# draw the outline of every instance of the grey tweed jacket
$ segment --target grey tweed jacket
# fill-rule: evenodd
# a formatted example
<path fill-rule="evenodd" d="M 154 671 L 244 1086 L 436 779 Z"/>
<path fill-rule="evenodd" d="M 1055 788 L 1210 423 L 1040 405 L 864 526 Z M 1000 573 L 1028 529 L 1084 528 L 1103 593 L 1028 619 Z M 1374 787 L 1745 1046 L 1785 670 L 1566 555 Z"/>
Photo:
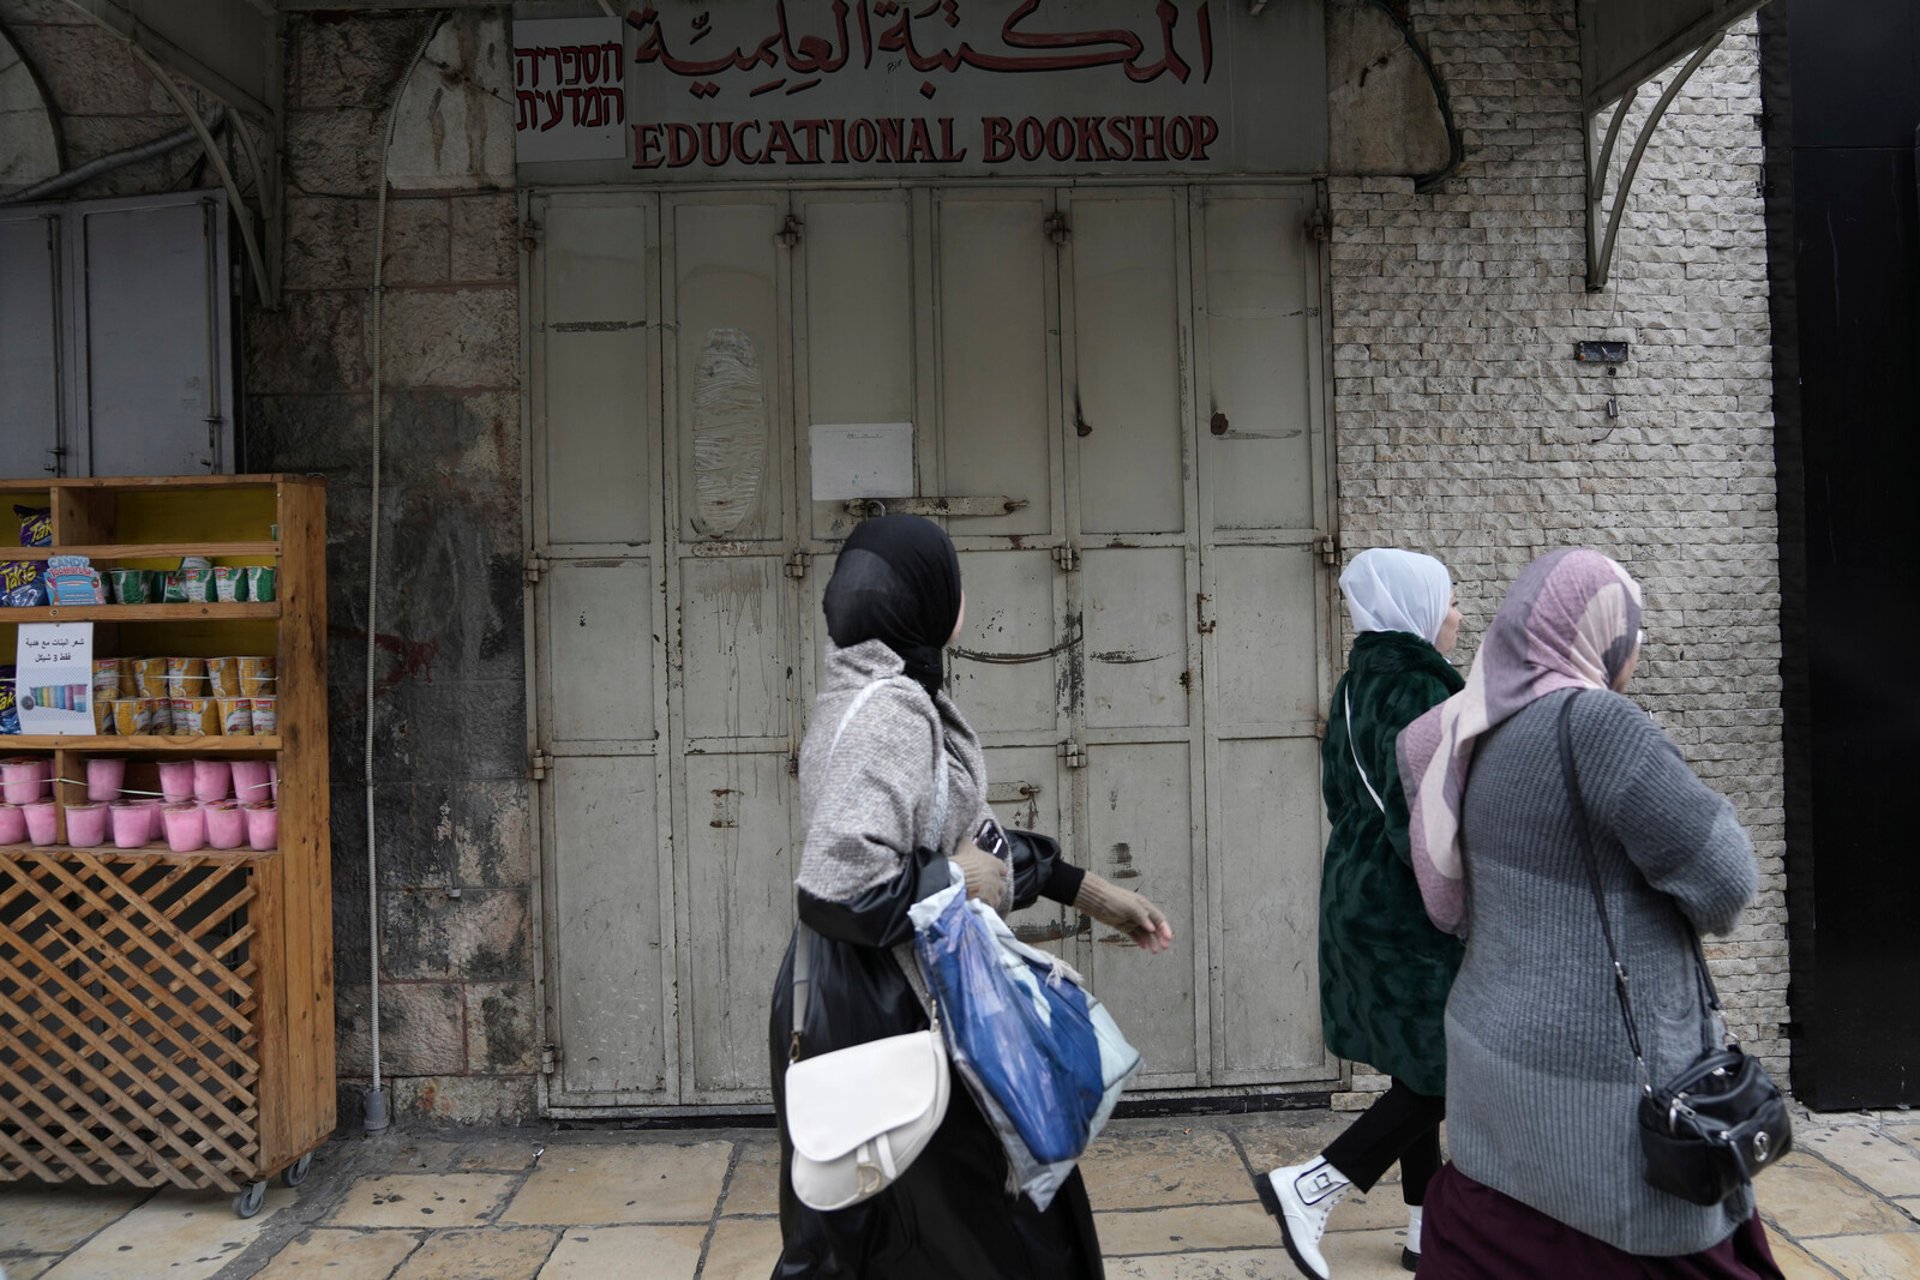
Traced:
<path fill-rule="evenodd" d="M 1556 725 L 1564 693 L 1541 698 L 1484 738 L 1472 762 L 1462 818 L 1470 926 L 1466 956 L 1446 1006 L 1448 1137 L 1452 1160 L 1469 1176 L 1628 1253 L 1671 1256 L 1707 1249 L 1728 1235 L 1755 1210 L 1750 1191 L 1706 1209 L 1655 1190 L 1644 1181 L 1636 1118 L 1640 1088 L 1612 983 L 1612 972 L 1559 765 Z M 1757 890 L 1753 851 L 1728 802 L 1695 777 L 1673 742 L 1635 704 L 1617 693 L 1585 692 L 1572 713 L 1572 746 L 1605 891 L 1653 1080 L 1665 1081 L 1712 1042 L 1713 1032 L 1696 980 L 1684 920 L 1706 933 L 1726 933 Z"/>

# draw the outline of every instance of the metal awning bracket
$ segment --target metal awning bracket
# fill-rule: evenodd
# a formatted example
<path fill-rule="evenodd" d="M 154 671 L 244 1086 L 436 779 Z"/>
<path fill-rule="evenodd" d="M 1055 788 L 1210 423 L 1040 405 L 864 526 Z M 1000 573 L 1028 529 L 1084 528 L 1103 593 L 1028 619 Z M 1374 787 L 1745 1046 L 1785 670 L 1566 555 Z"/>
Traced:
<path fill-rule="evenodd" d="M 1631 150 L 1608 202 L 1608 185 L 1614 152 L 1642 87 L 1651 82 L 1666 63 L 1647 64 L 1647 58 L 1665 56 L 1658 50 L 1641 53 L 1638 79 L 1612 78 L 1619 87 L 1618 96 L 1608 101 L 1594 101 L 1598 94 L 1590 92 L 1583 96 L 1583 138 L 1586 154 L 1586 274 L 1588 291 L 1600 291 L 1609 281 L 1611 263 L 1637 171 L 1646 149 L 1673 100 L 1699 67 L 1718 49 L 1733 26 L 1751 16 L 1765 1 L 1713 0 L 1719 21 L 1666 82 L 1660 95 L 1638 127 Z M 1601 115 L 1610 113 L 1596 156 L 1595 136 Z M 1583 40 L 1591 37 L 1583 7 Z M 1677 58 L 1679 51 L 1667 48 Z"/>

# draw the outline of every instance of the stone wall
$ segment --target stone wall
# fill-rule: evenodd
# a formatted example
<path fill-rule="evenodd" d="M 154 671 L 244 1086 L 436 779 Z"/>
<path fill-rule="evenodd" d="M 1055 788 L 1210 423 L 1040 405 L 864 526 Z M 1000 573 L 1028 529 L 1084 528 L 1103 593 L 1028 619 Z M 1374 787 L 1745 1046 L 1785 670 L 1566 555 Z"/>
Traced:
<path fill-rule="evenodd" d="M 1459 654 L 1468 658 L 1513 576 L 1538 553 L 1565 544 L 1592 544 L 1626 563 L 1645 589 L 1648 642 L 1633 688 L 1708 782 L 1732 800 L 1756 843 L 1763 891 L 1732 938 L 1708 947 L 1735 1033 L 1772 1068 L 1785 1071 L 1787 998 L 1777 555 L 1758 62 L 1751 22 L 1737 29 L 1683 89 L 1644 157 L 1605 291 L 1586 292 L 1578 47 L 1574 0 L 1411 0 L 1409 19 L 1446 82 L 1465 146 L 1465 164 L 1426 194 L 1402 178 L 1332 179 L 1333 416 L 1341 529 L 1345 550 L 1396 544 L 1432 551 L 1451 566 L 1467 618 Z M 1571 359 L 1576 339 L 1629 340 L 1632 358 L 1614 375 Z M 1607 397 L 1618 396 L 1619 418 L 1606 417 Z"/>
<path fill-rule="evenodd" d="M 522 617 L 518 250 L 510 149 L 423 164 L 437 117 L 409 97 L 396 116 L 382 262 L 382 525 L 374 644 L 374 809 L 382 947 L 381 1049 L 396 1114 L 479 1122 L 531 1117 L 537 1059 L 531 914 L 532 810 L 525 739 L 525 652 Z M 288 17 L 286 274 L 283 307 L 249 316 L 245 350 L 248 466 L 328 475 L 336 964 L 342 1116 L 351 1121 L 371 1056 L 364 765 L 373 371 L 373 270 L 378 187 L 389 108 L 434 16 L 405 12 Z M 454 15 L 424 55 L 416 83 L 481 104 L 496 135 L 512 136 L 510 61 L 501 13 Z"/>

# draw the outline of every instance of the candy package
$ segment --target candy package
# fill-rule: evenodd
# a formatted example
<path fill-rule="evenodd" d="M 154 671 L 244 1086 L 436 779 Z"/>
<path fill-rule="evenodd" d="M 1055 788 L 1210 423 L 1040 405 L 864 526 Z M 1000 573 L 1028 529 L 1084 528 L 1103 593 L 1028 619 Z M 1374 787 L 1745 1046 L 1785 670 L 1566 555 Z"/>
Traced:
<path fill-rule="evenodd" d="M 0 561 L 0 605 L 23 607 L 43 606 L 49 603 L 42 562 L 35 560 Z M 51 508 L 32 508 L 15 504 L 14 511 L 20 527 L 18 546 L 43 547 L 52 545 Z"/>

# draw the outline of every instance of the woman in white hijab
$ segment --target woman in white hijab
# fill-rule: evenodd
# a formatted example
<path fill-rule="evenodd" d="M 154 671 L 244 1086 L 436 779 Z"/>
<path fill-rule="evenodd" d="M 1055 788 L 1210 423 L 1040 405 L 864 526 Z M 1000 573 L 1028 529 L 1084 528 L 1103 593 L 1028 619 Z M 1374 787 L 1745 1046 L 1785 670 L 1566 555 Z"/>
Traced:
<path fill-rule="evenodd" d="M 1331 1273 L 1319 1247 L 1329 1214 L 1350 1186 L 1365 1192 L 1399 1160 L 1410 1225 L 1401 1263 L 1411 1271 L 1418 1263 L 1421 1211 L 1428 1182 L 1441 1166 L 1438 1129 L 1444 1113 L 1445 1065 L 1443 1014 L 1463 945 L 1430 923 L 1410 864 L 1407 805 L 1396 761 L 1396 738 L 1407 724 L 1460 689 L 1464 681 L 1445 658 L 1455 643 L 1461 618 L 1446 567 L 1432 557 L 1397 549 L 1373 549 L 1359 554 L 1339 579 L 1358 635 L 1334 699 L 1322 748 L 1322 786 L 1331 828 L 1323 867 L 1319 950 L 1321 1008 L 1326 1044 L 1341 1057 L 1371 1065 L 1392 1077 L 1392 1087 L 1316 1158 L 1254 1177 L 1262 1201 L 1279 1223 L 1290 1255 L 1303 1276 L 1328 1280 Z"/>

